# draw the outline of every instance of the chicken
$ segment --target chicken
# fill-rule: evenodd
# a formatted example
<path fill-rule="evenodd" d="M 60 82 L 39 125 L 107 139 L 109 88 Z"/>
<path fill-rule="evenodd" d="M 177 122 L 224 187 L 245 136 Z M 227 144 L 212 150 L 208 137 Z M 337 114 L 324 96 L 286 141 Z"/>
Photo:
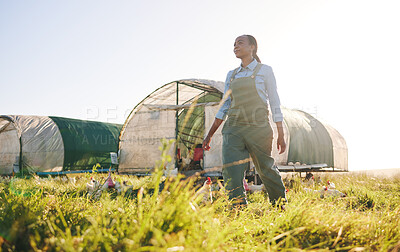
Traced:
<path fill-rule="evenodd" d="M 115 184 L 111 176 L 111 167 L 108 176 L 103 184 L 101 184 L 92 177 L 90 183 L 87 183 L 86 187 L 89 192 L 89 195 L 93 196 L 93 194 L 95 198 L 99 198 L 101 195 L 101 193 L 109 188 L 115 188 Z"/>
<path fill-rule="evenodd" d="M 243 179 L 243 186 L 246 192 L 249 191 L 250 191 L 250 189 L 246 180 L 247 179 Z"/>
<path fill-rule="evenodd" d="M 312 177 L 308 180 L 306 180 L 302 183 L 305 185 L 309 187 L 314 187 L 315 184 L 314 177 Z"/>
<path fill-rule="evenodd" d="M 213 202 L 211 186 L 212 184 L 211 178 L 209 177 L 207 177 L 207 179 L 204 183 L 202 187 L 198 190 L 197 190 L 195 194 L 195 198 L 200 195 L 203 195 L 203 202 L 205 202 L 209 200 L 211 203 Z"/>
<path fill-rule="evenodd" d="M 178 174 L 178 168 L 175 168 L 175 165 L 172 163 L 168 163 L 165 168 L 164 171 L 164 176 L 171 177 L 176 177 Z"/>
<path fill-rule="evenodd" d="M 304 188 L 304 192 L 305 191 L 309 193 L 311 193 L 318 192 L 318 191 L 308 188 Z"/>
<path fill-rule="evenodd" d="M 88 183 L 87 183 L 86 187 L 89 192 L 89 195 L 92 196 L 94 195 L 95 198 L 99 198 L 101 194 L 100 185 L 100 183 L 91 177 L 91 181 Z"/>
<path fill-rule="evenodd" d="M 86 187 L 90 194 L 91 193 L 96 189 L 94 188 L 98 187 L 98 183 L 95 179 L 94 180 L 92 176 L 90 179 L 90 181 L 91 182 L 87 183 Z"/>
<path fill-rule="evenodd" d="M 307 186 L 310 187 L 314 187 L 315 183 L 314 177 L 312 173 L 311 172 L 307 172 L 306 175 L 305 179 L 303 183 Z"/>
<path fill-rule="evenodd" d="M 182 161 L 182 169 L 184 170 L 188 168 L 193 159 L 193 154 L 191 150 L 189 150 L 185 158 L 184 156 L 181 157 Z"/>
<path fill-rule="evenodd" d="M 118 194 L 124 193 L 128 191 L 128 190 L 133 188 L 133 186 L 132 185 L 128 185 L 127 182 L 128 181 L 123 181 L 122 185 L 120 182 L 116 181 L 115 183 L 115 187 L 113 188 L 117 189 Z"/>
<path fill-rule="evenodd" d="M 108 176 L 105 181 L 101 188 L 103 191 L 108 189 L 109 188 L 114 188 L 115 186 L 115 184 L 111 177 L 111 170 L 110 168 Z"/>
<path fill-rule="evenodd" d="M 265 190 L 264 186 L 263 184 L 259 185 L 249 184 L 251 185 L 248 185 L 249 188 L 251 192 L 261 191 Z"/>
<path fill-rule="evenodd" d="M 327 188 L 330 189 L 336 189 L 335 185 L 332 181 L 331 183 L 328 179 L 327 184 Z"/>
<path fill-rule="evenodd" d="M 243 181 L 244 188 L 246 192 L 253 192 L 260 191 L 264 190 L 264 186 L 263 184 L 259 185 L 254 185 L 252 181 L 249 185 L 245 179 Z"/>
<path fill-rule="evenodd" d="M 321 199 L 322 198 L 326 196 L 331 197 L 345 197 L 347 196 L 343 193 L 335 189 L 329 189 L 329 188 L 324 186 L 323 189 L 320 190 L 321 195 Z"/>
<path fill-rule="evenodd" d="M 183 167 L 185 167 L 189 165 L 191 161 L 191 158 L 189 157 L 182 157 L 182 163 Z"/>
<path fill-rule="evenodd" d="M 115 184 L 111 177 L 111 172 L 110 172 L 108 177 L 106 181 L 106 183 L 109 189 L 110 188 L 114 188 L 115 186 Z"/>
<path fill-rule="evenodd" d="M 329 189 L 328 187 L 324 186 L 319 190 L 313 190 L 308 188 L 304 188 L 305 191 L 311 193 L 316 193 L 320 194 L 321 199 L 322 198 L 327 197 L 346 197 L 346 194 L 343 193 L 335 189 Z"/>

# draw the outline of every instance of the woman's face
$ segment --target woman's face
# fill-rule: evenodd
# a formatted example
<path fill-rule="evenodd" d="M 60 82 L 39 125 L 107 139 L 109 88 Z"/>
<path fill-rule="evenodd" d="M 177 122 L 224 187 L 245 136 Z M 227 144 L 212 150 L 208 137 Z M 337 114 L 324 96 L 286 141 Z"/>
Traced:
<path fill-rule="evenodd" d="M 247 36 L 240 36 L 236 38 L 234 45 L 234 52 L 236 56 L 236 57 L 241 59 L 250 56 L 252 56 L 252 53 L 254 49 L 254 45 L 250 45 L 249 40 Z"/>

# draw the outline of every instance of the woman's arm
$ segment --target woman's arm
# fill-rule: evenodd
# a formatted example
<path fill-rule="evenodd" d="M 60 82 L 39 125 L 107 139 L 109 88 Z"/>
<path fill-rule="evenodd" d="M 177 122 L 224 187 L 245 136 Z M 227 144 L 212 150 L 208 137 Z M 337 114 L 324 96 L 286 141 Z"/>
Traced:
<path fill-rule="evenodd" d="M 283 117 L 280 106 L 280 100 L 277 89 L 276 81 L 272 68 L 269 66 L 267 66 L 267 69 L 265 73 L 264 80 L 266 90 L 272 114 L 272 118 L 274 122 L 278 122 L 283 120 Z"/>
<path fill-rule="evenodd" d="M 277 89 L 275 77 L 273 71 L 271 67 L 269 67 L 267 72 L 265 76 L 265 85 L 269 100 L 270 107 L 272 111 L 272 114 L 273 120 L 276 124 L 278 131 L 277 147 L 280 155 L 281 154 L 286 151 L 286 144 L 284 139 L 283 122 L 282 124 L 283 119 L 283 115 L 281 111 L 280 105 L 280 101 Z"/>
<path fill-rule="evenodd" d="M 215 118 L 215 119 L 204 141 L 202 146 L 204 150 L 208 151 L 210 148 L 210 146 L 209 145 L 212 137 L 223 121 L 222 119 Z"/>
<path fill-rule="evenodd" d="M 225 82 L 224 93 L 223 97 L 221 101 L 223 103 L 217 113 L 214 121 L 206 137 L 203 142 L 202 148 L 207 151 L 211 148 L 210 147 L 209 145 L 212 137 L 221 124 L 225 118 L 228 110 L 229 110 L 231 103 L 229 87 L 231 75 L 232 75 L 233 71 L 229 71 L 227 75 Z"/>
<path fill-rule="evenodd" d="M 280 122 L 276 122 L 276 124 L 278 131 L 277 147 L 280 155 L 281 154 L 286 151 L 286 144 L 284 138 L 284 134 L 282 121 L 278 121 Z"/>

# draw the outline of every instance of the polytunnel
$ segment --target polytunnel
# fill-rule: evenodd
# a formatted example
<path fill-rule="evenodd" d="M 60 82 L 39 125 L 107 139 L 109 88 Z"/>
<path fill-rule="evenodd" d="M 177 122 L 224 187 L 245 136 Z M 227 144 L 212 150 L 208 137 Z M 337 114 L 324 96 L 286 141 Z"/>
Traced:
<path fill-rule="evenodd" d="M 195 156 L 199 146 L 210 128 L 218 111 L 223 94 L 224 82 L 200 79 L 184 79 L 165 84 L 150 94 L 134 107 L 124 124 L 121 131 L 119 147 L 120 152 L 119 171 L 123 173 L 146 173 L 153 170 L 156 161 L 161 158 L 160 142 L 163 138 L 176 140 L 175 145 L 168 152 L 173 159 L 169 166 L 178 166 L 181 172 L 185 168 L 178 163 L 182 160 L 193 159 L 193 151 Z M 276 137 L 274 138 L 272 154 L 280 171 L 289 171 L 305 169 L 316 169 L 321 170 L 329 167 L 331 171 L 348 171 L 347 148 L 345 140 L 334 128 L 321 122 L 304 111 L 281 108 L 284 115 L 284 129 L 287 146 L 286 151 L 279 155 L 276 146 Z M 222 124 L 214 135 L 210 144 L 212 150 L 202 152 L 200 168 L 204 170 L 221 171 L 222 163 Z M 271 122 L 275 137 L 277 135 L 276 124 Z M 272 122 L 272 116 L 269 112 L 270 121 Z"/>
<path fill-rule="evenodd" d="M 103 167 L 109 167 L 111 162 L 110 152 L 118 153 L 118 138 L 122 125 L 107 123 L 81 120 L 59 117 L 37 116 L 9 115 L 2 115 L 0 118 L 0 174 L 7 175 L 13 174 L 13 172 L 30 173 L 71 171 L 92 169 L 94 165 L 99 164 Z"/>

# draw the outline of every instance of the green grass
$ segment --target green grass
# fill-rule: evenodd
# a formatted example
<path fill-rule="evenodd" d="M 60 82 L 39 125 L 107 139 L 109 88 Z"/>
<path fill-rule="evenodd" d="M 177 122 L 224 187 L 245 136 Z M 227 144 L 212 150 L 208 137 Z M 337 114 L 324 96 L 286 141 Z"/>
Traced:
<path fill-rule="evenodd" d="M 299 182 L 288 192 L 289 206 L 284 213 L 272 207 L 262 192 L 249 195 L 249 205 L 242 209 L 231 209 L 229 203 L 223 195 L 217 195 L 213 204 L 202 204 L 199 198 L 193 199 L 195 188 L 193 179 L 184 180 L 180 177 L 173 180 L 166 180 L 164 189 L 159 193 L 148 193 L 147 189 L 154 188 L 162 178 L 159 173 L 155 177 L 142 178 L 123 176 L 117 178 L 127 180 L 136 188 L 144 187 L 143 195 L 118 195 L 114 192 L 103 193 L 100 199 L 95 200 L 87 194 L 85 185 L 89 180 L 89 176 L 84 176 L 74 184 L 69 181 L 65 182 L 56 178 L 2 179 L 0 183 L 0 241 L 2 250 L 47 250 L 78 251 L 82 250 L 127 251 L 131 250 L 144 251 L 164 251 L 171 248 L 193 251 L 205 250 L 216 251 L 244 250 L 263 251 L 284 249 L 293 250 L 309 250 L 314 249 L 346 251 L 360 246 L 369 250 L 387 251 L 399 245 L 400 237 L 400 178 L 380 179 L 353 174 L 337 175 L 331 174 L 323 175 L 323 181 L 330 180 L 335 182 L 337 188 L 349 195 L 344 198 L 321 198 L 316 194 L 304 193 Z"/>
<path fill-rule="evenodd" d="M 126 180 L 134 188 L 119 195 L 114 191 L 103 192 L 99 199 L 87 194 L 86 184 L 92 175 L 81 175 L 76 183 L 60 178 L 0 178 L 0 251 L 180 251 L 230 251 L 234 250 L 251 251 L 301 250 L 374 251 L 384 251 L 400 249 L 400 178 L 383 179 L 351 174 L 322 174 L 322 181 L 330 180 L 334 182 L 339 190 L 347 194 L 346 198 L 320 198 L 319 194 L 307 193 L 299 178 L 295 178 L 289 189 L 287 210 L 283 212 L 272 206 L 262 192 L 248 195 L 249 206 L 240 209 L 234 208 L 222 192 L 216 192 L 213 203 L 202 203 L 202 196 L 194 197 L 198 182 L 197 178 L 184 179 L 181 175 L 174 179 L 164 179 L 161 172 L 156 172 L 153 176 L 142 178 L 131 176 L 113 176 L 120 181 Z M 156 165 L 158 171 L 172 160 L 166 153 L 172 142 L 163 142 L 161 159 Z M 106 175 L 95 174 L 95 179 L 103 182 Z M 164 188 L 159 187 L 161 181 L 164 181 Z M 320 189 L 321 185 L 315 185 L 313 189 Z"/>

